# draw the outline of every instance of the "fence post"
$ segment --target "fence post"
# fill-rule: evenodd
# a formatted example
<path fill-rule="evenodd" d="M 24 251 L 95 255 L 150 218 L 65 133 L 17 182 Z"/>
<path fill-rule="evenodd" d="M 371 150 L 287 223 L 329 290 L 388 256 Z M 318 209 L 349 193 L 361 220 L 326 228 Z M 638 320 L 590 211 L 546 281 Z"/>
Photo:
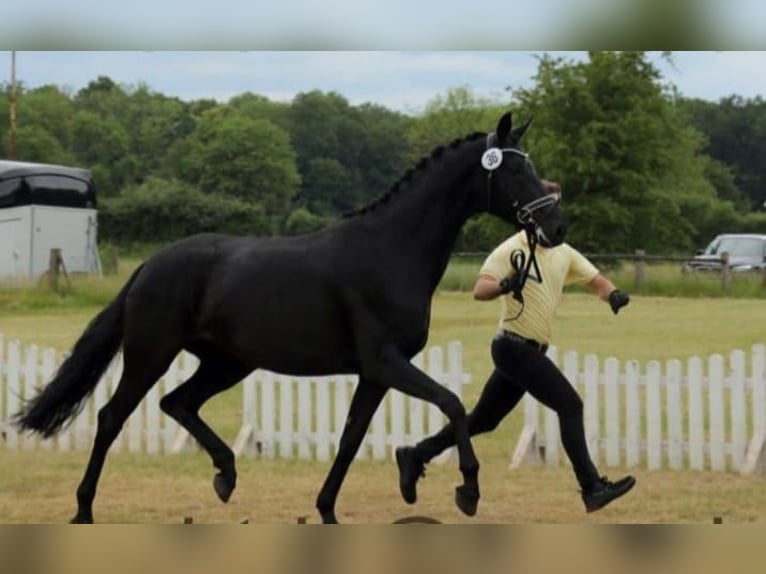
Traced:
<path fill-rule="evenodd" d="M 641 249 L 637 249 L 635 253 L 637 257 L 635 265 L 635 287 L 639 288 L 643 285 L 645 276 L 645 265 L 644 258 L 646 254 L 645 250 Z"/>
<path fill-rule="evenodd" d="M 728 294 L 730 288 L 731 276 L 730 257 L 728 252 L 723 252 L 721 255 L 722 270 L 721 275 L 722 288 L 724 293 Z"/>
<path fill-rule="evenodd" d="M 106 269 L 106 275 L 117 275 L 119 272 L 119 250 L 117 247 L 113 247 L 109 253 Z"/>
<path fill-rule="evenodd" d="M 710 465 L 713 471 L 725 471 L 726 463 L 725 458 L 724 397 L 724 363 L 723 356 L 715 353 L 708 358 L 708 403 L 709 443 Z"/>
<path fill-rule="evenodd" d="M 647 432 L 646 436 L 647 450 L 647 469 L 652 470 L 660 470 L 662 466 L 662 414 L 663 408 L 661 397 L 662 371 L 660 363 L 654 359 L 647 363 L 646 372 L 646 422 Z"/>
<path fill-rule="evenodd" d="M 753 423 L 753 435 L 749 443 L 742 469 L 742 474 L 766 474 L 766 346 L 759 344 L 752 347 L 751 369 L 752 379 L 752 401 Z"/>
<path fill-rule="evenodd" d="M 599 407 L 599 369 L 600 369 L 598 357 L 594 354 L 587 354 L 584 360 L 584 424 L 587 444 L 590 455 L 593 460 L 594 464 L 599 465 L 600 412 Z"/>
<path fill-rule="evenodd" d="M 58 283 L 60 274 L 62 273 L 67 283 L 67 287 L 71 289 L 71 283 L 64 262 L 61 248 L 53 248 L 50 250 L 49 259 L 48 280 L 51 288 L 54 292 L 58 292 Z"/>
<path fill-rule="evenodd" d="M 730 415 L 729 419 L 730 425 L 731 463 L 734 470 L 740 471 L 743 465 L 747 447 L 746 426 L 746 357 L 743 350 L 733 350 L 730 355 Z"/>
<path fill-rule="evenodd" d="M 691 470 L 703 470 L 705 466 L 704 442 L 705 438 L 704 431 L 703 380 L 703 363 L 701 358 L 695 356 L 688 359 L 687 374 L 688 379 L 689 445 L 689 465 Z"/>

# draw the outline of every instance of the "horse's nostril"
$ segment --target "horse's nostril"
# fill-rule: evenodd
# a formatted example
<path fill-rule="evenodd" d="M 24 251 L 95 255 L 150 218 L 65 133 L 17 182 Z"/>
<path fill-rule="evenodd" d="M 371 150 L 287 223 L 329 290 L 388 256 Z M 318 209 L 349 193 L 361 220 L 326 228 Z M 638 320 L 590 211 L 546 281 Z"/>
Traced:
<path fill-rule="evenodd" d="M 556 239 L 560 242 L 563 241 L 566 236 L 567 230 L 565 225 L 560 225 L 556 227 L 555 234 Z"/>

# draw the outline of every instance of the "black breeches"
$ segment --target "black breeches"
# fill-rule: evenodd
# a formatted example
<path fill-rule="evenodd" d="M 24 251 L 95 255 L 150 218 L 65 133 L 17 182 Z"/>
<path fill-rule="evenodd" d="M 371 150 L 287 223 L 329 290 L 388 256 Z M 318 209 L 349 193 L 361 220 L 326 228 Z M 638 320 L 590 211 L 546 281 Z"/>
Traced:
<path fill-rule="evenodd" d="M 583 403 L 577 392 L 558 368 L 550 359 L 527 344 L 499 335 L 492 340 L 492 356 L 497 369 L 506 374 L 544 405 L 556 412 L 559 418 L 561 441 L 574 470 L 581 487 L 585 488 L 598 479 L 598 473 L 589 455 L 585 438 L 583 416 Z"/>
<path fill-rule="evenodd" d="M 490 376 L 482 391 L 479 399 L 473 410 L 467 416 L 469 431 L 471 436 L 492 431 L 518 403 L 526 391 L 501 372 L 495 369 Z M 452 425 L 449 424 L 439 432 L 431 437 L 425 439 L 417 445 L 417 451 L 423 460 L 429 460 L 447 448 L 454 445 L 454 434 Z"/>
<path fill-rule="evenodd" d="M 583 403 L 577 392 L 553 362 L 533 347 L 522 342 L 498 334 L 492 341 L 492 355 L 495 368 L 483 389 L 478 402 L 468 415 L 469 431 L 472 436 L 494 430 L 519 402 L 526 391 L 543 404 L 556 412 L 559 418 L 562 444 L 572 464 L 579 483 L 584 487 L 598 479 L 598 473 L 589 456 L 584 434 L 583 413 Z M 452 427 L 448 424 L 442 431 L 420 442 L 415 449 L 422 460 L 427 461 L 454 444 Z"/>
<path fill-rule="evenodd" d="M 498 334 L 493 340 L 491 350 L 496 370 L 501 372 L 543 404 L 556 412 L 560 417 L 565 418 L 581 415 L 583 410 L 583 403 L 577 392 L 553 362 L 546 356 L 528 345 Z"/>

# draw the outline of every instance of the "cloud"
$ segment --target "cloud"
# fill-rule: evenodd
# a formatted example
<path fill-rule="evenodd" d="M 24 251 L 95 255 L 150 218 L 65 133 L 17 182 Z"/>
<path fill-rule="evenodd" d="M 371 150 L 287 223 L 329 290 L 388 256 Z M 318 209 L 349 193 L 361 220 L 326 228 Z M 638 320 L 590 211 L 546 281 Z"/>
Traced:
<path fill-rule="evenodd" d="M 185 52 L 22 52 L 17 52 L 17 78 L 29 88 L 51 83 L 77 91 L 102 74 L 126 85 L 148 84 L 155 91 L 187 100 L 213 98 L 222 101 L 248 91 L 281 101 L 289 101 L 298 93 L 315 89 L 338 92 L 354 104 L 371 102 L 402 111 L 415 112 L 436 96 L 445 94 L 450 87 L 469 86 L 477 96 L 499 99 L 506 98 L 505 87 L 517 88 L 530 86 L 537 67 L 535 52 L 405 51 L 323 51 L 279 52 L 275 51 Z M 672 66 L 655 53 L 651 56 L 663 73 L 665 80 L 675 83 L 683 95 L 713 100 L 735 93 L 747 97 L 766 94 L 766 76 L 752 72 L 766 68 L 766 52 L 674 52 Z M 9 52 L 0 53 L 0 82 L 9 79 Z M 573 61 L 585 58 L 585 52 L 551 52 Z"/>

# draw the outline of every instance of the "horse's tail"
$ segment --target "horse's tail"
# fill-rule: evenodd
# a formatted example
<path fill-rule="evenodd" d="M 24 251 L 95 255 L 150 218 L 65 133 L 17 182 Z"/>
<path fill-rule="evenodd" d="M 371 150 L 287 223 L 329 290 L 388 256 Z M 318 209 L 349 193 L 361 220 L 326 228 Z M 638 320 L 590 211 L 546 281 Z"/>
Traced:
<path fill-rule="evenodd" d="M 39 433 L 46 437 L 54 435 L 67 425 L 82 409 L 86 400 L 93 391 L 120 347 L 123 336 L 123 311 L 128 292 L 143 266 L 142 264 L 133 274 L 114 300 L 95 317 L 91 321 L 75 344 L 70 355 L 66 358 L 49 384 L 36 396 L 25 403 L 23 407 L 13 418 L 14 424 L 21 430 L 28 430 Z"/>

